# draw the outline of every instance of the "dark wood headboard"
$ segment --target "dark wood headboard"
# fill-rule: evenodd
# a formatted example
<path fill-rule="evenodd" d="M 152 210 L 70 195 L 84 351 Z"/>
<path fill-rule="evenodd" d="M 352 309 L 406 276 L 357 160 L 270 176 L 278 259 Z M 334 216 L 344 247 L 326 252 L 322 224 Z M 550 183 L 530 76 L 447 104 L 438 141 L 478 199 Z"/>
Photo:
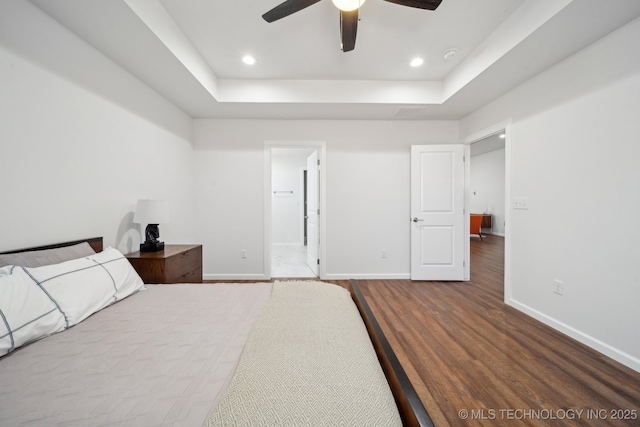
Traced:
<path fill-rule="evenodd" d="M 17 250 L 13 250 L 4 252 L 0 252 L 0 254 L 9 254 L 39 250 L 52 249 L 75 245 L 76 244 L 84 242 L 88 242 L 93 249 L 96 253 L 103 251 L 103 237 L 91 237 L 93 238 L 84 239 L 53 244 L 27 248 Z"/>

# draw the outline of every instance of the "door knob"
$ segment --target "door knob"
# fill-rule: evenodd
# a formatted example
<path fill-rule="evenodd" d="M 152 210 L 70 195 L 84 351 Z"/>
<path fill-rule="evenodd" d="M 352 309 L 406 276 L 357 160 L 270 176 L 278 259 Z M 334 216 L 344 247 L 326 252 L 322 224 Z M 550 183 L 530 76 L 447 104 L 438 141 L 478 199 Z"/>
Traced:
<path fill-rule="evenodd" d="M 414 217 L 412 221 L 415 222 L 424 221 L 424 219 L 420 219 L 416 217 Z"/>

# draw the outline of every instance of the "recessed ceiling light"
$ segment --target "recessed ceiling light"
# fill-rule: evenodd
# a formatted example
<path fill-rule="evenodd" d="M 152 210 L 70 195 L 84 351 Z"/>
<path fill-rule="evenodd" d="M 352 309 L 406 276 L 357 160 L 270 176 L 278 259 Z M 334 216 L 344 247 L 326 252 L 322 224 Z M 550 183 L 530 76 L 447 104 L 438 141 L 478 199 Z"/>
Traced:
<path fill-rule="evenodd" d="M 503 134 L 501 134 L 500 133 L 499 138 L 503 139 L 507 137 L 506 136 L 503 132 Z"/>
<path fill-rule="evenodd" d="M 425 61 L 421 58 L 417 57 L 418 58 L 414 58 L 410 63 L 411 66 L 413 67 L 417 67 L 421 66 L 424 62 Z"/>
<path fill-rule="evenodd" d="M 256 59 L 253 56 L 249 55 L 245 55 L 242 59 L 243 62 L 248 65 L 253 65 L 256 63 Z"/>

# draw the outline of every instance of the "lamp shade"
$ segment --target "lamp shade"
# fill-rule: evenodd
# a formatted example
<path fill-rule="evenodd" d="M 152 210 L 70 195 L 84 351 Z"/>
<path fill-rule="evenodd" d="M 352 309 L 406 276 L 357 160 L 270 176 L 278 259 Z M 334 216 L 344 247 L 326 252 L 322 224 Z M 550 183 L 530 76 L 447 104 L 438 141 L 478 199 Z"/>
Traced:
<path fill-rule="evenodd" d="M 163 200 L 150 200 L 142 199 L 137 201 L 136 209 L 133 222 L 143 224 L 157 224 L 169 222 L 169 206 L 167 201 Z"/>
<path fill-rule="evenodd" d="M 333 4 L 339 9 L 342 11 L 348 12 L 353 11 L 357 9 L 364 4 L 366 0 L 332 0 Z"/>

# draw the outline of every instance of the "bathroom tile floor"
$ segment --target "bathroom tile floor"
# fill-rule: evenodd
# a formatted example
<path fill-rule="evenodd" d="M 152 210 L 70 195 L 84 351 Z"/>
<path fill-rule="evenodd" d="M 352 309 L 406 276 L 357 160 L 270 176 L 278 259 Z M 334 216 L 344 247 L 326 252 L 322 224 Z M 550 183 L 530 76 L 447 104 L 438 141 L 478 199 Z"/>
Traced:
<path fill-rule="evenodd" d="M 272 248 L 272 277 L 277 278 L 313 278 L 317 277 L 309 267 L 306 262 L 306 246 L 293 246 L 274 245 Z"/>

